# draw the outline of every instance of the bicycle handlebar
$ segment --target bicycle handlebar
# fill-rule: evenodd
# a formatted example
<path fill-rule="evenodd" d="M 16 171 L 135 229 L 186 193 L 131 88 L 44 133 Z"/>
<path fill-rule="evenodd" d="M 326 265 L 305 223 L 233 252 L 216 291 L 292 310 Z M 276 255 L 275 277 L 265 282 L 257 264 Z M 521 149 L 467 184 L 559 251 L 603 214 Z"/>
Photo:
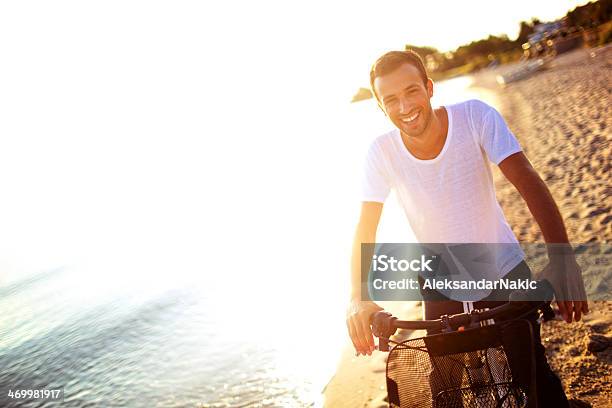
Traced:
<path fill-rule="evenodd" d="M 554 317 L 554 313 L 550 307 L 550 303 L 554 293 L 553 289 L 549 282 L 545 280 L 538 281 L 537 289 L 529 291 L 514 291 L 510 296 L 509 302 L 495 308 L 484 311 L 474 310 L 470 313 L 464 313 L 452 315 L 443 315 L 440 319 L 415 321 L 401 320 L 384 311 L 380 311 L 375 314 L 372 323 L 372 330 L 374 335 L 379 338 L 379 350 L 388 351 L 389 337 L 396 333 L 397 329 L 421 330 L 440 329 L 444 332 L 453 331 L 462 326 L 474 327 L 479 322 L 502 317 L 521 316 L 537 309 L 541 309 L 544 320 L 549 320 Z"/>

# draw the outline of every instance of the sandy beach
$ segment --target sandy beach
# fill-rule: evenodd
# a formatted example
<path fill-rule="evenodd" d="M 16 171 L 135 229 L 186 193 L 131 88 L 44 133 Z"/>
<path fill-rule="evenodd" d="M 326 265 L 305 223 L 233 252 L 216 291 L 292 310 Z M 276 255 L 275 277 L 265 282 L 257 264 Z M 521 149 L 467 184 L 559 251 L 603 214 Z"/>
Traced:
<path fill-rule="evenodd" d="M 610 243 L 612 239 L 612 205 L 610 179 L 611 135 L 610 96 L 612 80 L 612 47 L 594 49 L 582 49 L 558 56 L 547 69 L 502 88 L 495 82 L 495 76 L 510 67 L 501 67 L 474 75 L 474 86 L 493 93 L 499 102 L 499 109 L 519 141 L 532 164 L 546 182 L 562 213 L 572 243 Z M 556 320 L 543 325 L 542 336 L 552 368 L 562 379 L 568 398 L 578 401 L 575 406 L 612 407 L 611 375 L 612 347 L 608 347 L 612 333 L 611 320 L 612 302 L 590 302 L 591 313 L 580 322 L 569 324 Z M 387 407 L 385 400 L 385 354 L 376 351 L 371 357 L 355 357 L 349 338 L 336 374 L 324 390 L 325 407 Z M 527 207 L 514 187 L 508 183 L 496 168 L 495 180 L 498 199 L 513 230 L 520 242 L 543 242 L 542 236 Z M 388 305 L 403 318 L 420 318 L 421 310 L 418 302 L 410 305 Z M 402 337 L 416 337 L 421 333 L 402 333 Z"/>

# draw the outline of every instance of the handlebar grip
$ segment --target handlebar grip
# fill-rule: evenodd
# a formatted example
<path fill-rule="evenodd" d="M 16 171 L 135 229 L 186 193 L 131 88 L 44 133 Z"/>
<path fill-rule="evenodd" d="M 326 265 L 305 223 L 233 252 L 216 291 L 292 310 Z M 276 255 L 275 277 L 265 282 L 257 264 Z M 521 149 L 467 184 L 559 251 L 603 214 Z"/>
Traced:
<path fill-rule="evenodd" d="M 379 338 L 379 351 L 389 351 L 389 345 L 388 338 L 396 333 L 396 328 L 394 325 L 394 321 L 398 319 L 389 313 L 384 311 L 380 311 L 374 314 L 372 322 L 372 332 L 375 336 Z"/>

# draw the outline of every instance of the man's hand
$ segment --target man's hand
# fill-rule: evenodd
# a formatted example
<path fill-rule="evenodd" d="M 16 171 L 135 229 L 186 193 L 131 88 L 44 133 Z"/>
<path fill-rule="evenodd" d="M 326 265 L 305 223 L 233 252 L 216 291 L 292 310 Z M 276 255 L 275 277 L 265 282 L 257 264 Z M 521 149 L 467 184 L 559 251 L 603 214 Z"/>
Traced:
<path fill-rule="evenodd" d="M 585 289 L 580 266 L 577 263 L 573 254 L 551 256 L 549 263 L 542 272 L 543 277 L 550 282 L 554 289 L 556 302 L 563 317 L 568 324 L 574 321 L 580 321 L 582 314 L 586 314 L 589 312 Z"/>
<path fill-rule="evenodd" d="M 358 356 L 359 354 L 370 355 L 375 348 L 374 341 L 370 325 L 372 317 L 376 312 L 383 310 L 380 306 L 371 301 L 367 301 L 351 300 L 347 312 L 347 317 L 346 322 L 349 334 Z"/>

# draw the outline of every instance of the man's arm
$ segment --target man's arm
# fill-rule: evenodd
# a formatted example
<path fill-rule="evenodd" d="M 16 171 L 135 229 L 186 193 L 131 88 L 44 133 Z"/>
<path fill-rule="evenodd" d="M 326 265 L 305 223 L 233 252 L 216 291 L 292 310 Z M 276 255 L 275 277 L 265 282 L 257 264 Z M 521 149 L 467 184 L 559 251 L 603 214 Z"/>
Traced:
<path fill-rule="evenodd" d="M 377 230 L 383 207 L 383 203 L 373 202 L 363 202 L 362 204 L 360 216 L 353 242 L 351 262 L 351 299 L 361 300 L 361 243 L 375 243 Z"/>
<path fill-rule="evenodd" d="M 353 241 L 351 263 L 351 293 L 346 322 L 350 337 L 358 354 L 366 354 L 370 355 L 374 348 L 374 341 L 370 327 L 370 319 L 372 314 L 383 309 L 370 300 L 361 300 L 361 261 L 362 257 L 361 250 L 362 243 L 374 243 L 376 239 L 376 233 L 383 207 L 383 203 L 373 202 L 363 202 L 359 221 Z M 367 259 L 372 259 L 370 255 Z"/>
<path fill-rule="evenodd" d="M 525 201 L 541 230 L 547 244 L 569 244 L 568 238 L 564 223 L 558 208 L 549 190 L 544 182 L 523 153 L 519 152 L 512 155 L 503 160 L 499 166 L 504 175 L 517 189 Z M 549 246 L 549 269 L 555 269 L 551 273 L 564 273 L 572 276 L 561 276 L 571 285 L 581 286 L 578 288 L 570 287 L 570 291 L 580 290 L 584 291 L 579 267 L 576 263 L 570 246 L 568 245 L 568 250 L 556 252 L 559 246 Z M 588 313 L 588 305 L 586 300 L 569 299 L 569 301 L 559 297 L 560 293 L 556 293 L 559 300 L 557 303 L 561 312 L 568 323 L 573 319 L 579 321 L 582 313 Z M 555 292 L 559 292 L 561 288 L 557 287 Z"/>

